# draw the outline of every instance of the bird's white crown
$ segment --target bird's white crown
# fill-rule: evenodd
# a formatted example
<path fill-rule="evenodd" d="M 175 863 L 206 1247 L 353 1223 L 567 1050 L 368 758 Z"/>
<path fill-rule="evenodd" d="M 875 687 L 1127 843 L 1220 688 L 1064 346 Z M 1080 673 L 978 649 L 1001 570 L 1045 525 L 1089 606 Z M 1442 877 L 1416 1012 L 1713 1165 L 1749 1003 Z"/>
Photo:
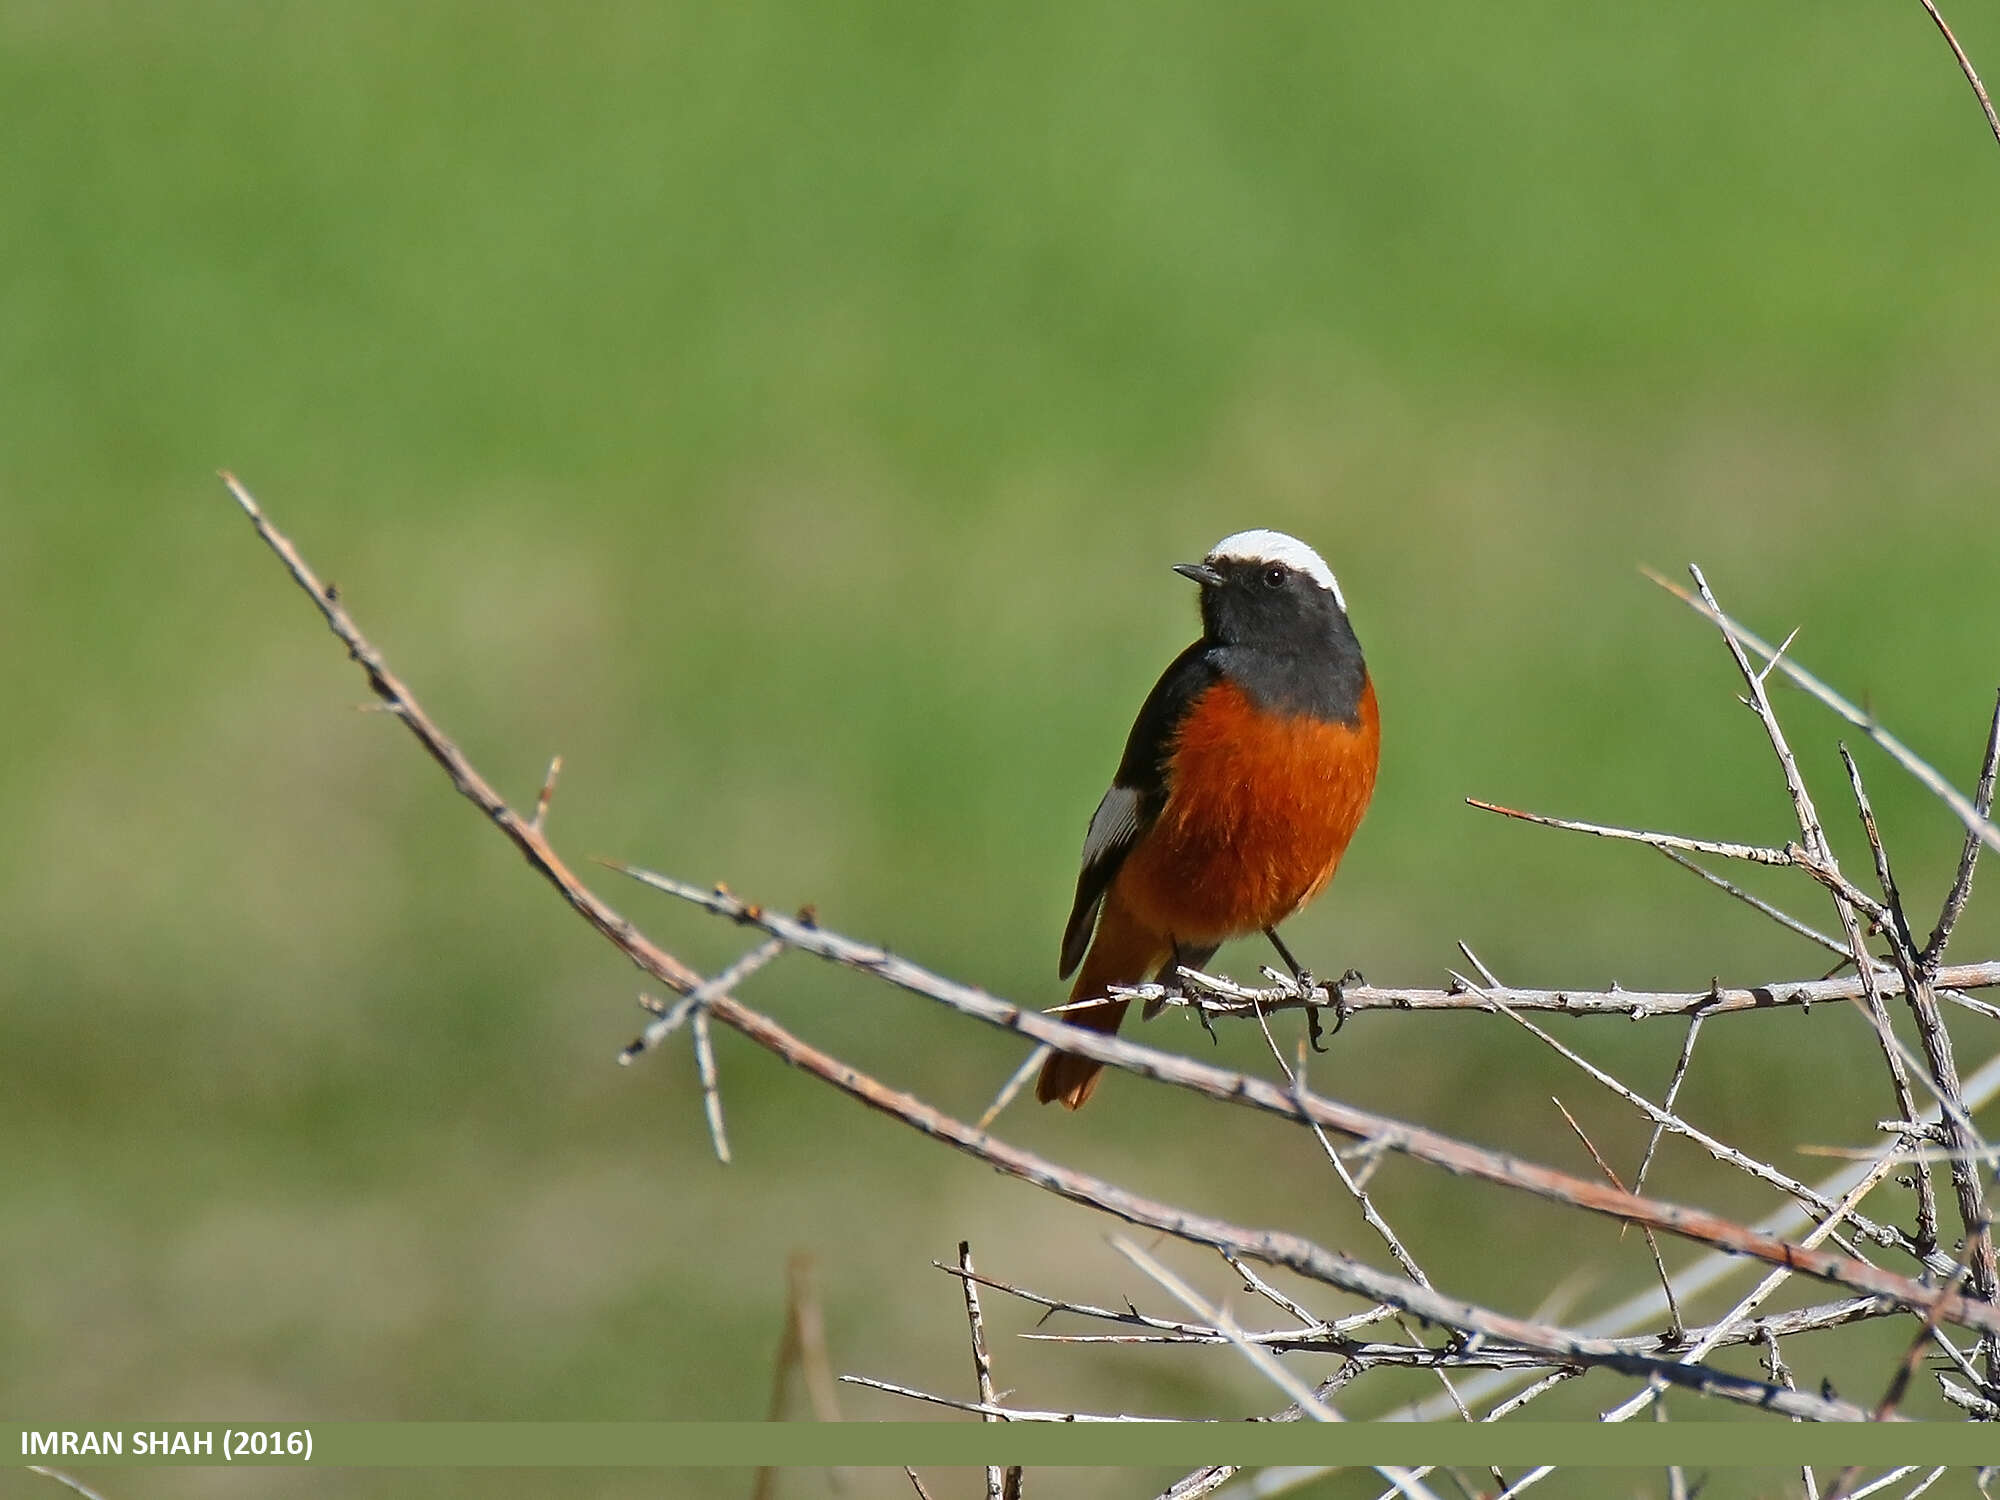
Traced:
<path fill-rule="evenodd" d="M 1310 546 L 1291 535 L 1270 529 L 1254 529 L 1236 533 L 1223 539 L 1212 548 L 1206 560 L 1211 563 L 1224 560 L 1282 564 L 1304 574 L 1332 594 L 1342 610 L 1346 609 L 1344 597 L 1334 574 L 1322 557 Z"/>

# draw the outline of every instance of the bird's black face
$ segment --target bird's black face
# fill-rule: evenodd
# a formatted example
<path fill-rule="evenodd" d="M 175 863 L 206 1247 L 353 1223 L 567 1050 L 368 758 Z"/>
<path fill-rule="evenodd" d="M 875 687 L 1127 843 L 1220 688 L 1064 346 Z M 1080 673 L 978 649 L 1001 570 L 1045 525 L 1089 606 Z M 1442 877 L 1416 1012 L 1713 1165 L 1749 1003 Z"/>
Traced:
<path fill-rule="evenodd" d="M 1353 640 L 1339 597 L 1307 573 L 1280 561 L 1236 558 L 1217 558 L 1205 563 L 1181 565 L 1175 569 L 1201 584 L 1201 610 L 1206 638 L 1213 644 L 1291 655 L 1325 648 L 1330 643 Z"/>

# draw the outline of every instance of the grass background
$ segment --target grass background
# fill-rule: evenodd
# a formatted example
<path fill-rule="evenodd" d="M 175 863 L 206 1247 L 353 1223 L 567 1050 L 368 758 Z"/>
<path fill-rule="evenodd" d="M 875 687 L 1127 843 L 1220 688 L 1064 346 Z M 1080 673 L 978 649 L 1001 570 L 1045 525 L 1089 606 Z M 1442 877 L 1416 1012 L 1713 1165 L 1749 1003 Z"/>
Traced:
<path fill-rule="evenodd" d="M 739 1418 L 763 1414 L 791 1251 L 815 1254 L 837 1368 L 969 1389 L 954 1284 L 925 1268 L 965 1236 L 996 1274 L 1099 1301 L 1146 1296 L 1091 1218 L 938 1151 L 721 1038 L 736 1167 L 712 1163 L 685 1054 L 610 1067 L 637 1024 L 630 973 L 519 866 L 387 720 L 351 713 L 360 685 L 211 478 L 240 471 L 484 771 L 524 800 L 560 750 L 557 840 L 792 905 L 1027 1003 L 1046 1003 L 1080 835 L 1146 685 L 1193 629 L 1188 590 L 1165 569 L 1243 525 L 1295 530 L 1339 571 L 1381 688 L 1387 749 L 1377 804 L 1336 885 L 1291 933 L 1315 968 L 1432 982 L 1466 939 L 1511 982 L 1689 985 L 1819 972 L 1816 954 L 1659 861 L 1481 817 L 1463 796 L 1749 840 L 1783 838 L 1790 812 L 1717 640 L 1634 571 L 1699 558 L 1725 601 L 1866 703 L 1963 784 L 1996 686 L 2000 160 L 1942 43 L 1915 6 L 1161 5 L 595 7 L 0 4 L 0 784 L 11 827 L 0 847 L 1 1404 L 36 1417 Z M 1010 1116 L 1018 1139 L 1155 1193 L 1366 1251 L 1365 1233 L 1300 1140 L 1118 1079 L 1082 1117 Z M 1345 1097 L 1589 1172 L 1546 1099 L 1552 1087 L 1625 1166 L 1644 1134 L 1499 1022 L 1365 1019 L 1315 1075 Z M 1856 1144 L 1890 1101 L 1855 1016 L 1825 1009 L 1718 1025 L 1683 1098 L 1693 1119 L 1815 1176 L 1798 1143 Z M 1611 1304 L 1650 1277 L 1638 1240 L 1395 1165 L 1377 1179 L 1384 1209 L 1446 1286 L 1528 1313 L 1559 1280 L 1570 1316 Z M 748 993 L 843 1055 L 975 1113 L 1019 1052 L 910 1001 L 792 959 Z M 1066 1350 L 1002 1339 L 1001 1380 L 1026 1404 L 1240 1415 L 1280 1404 L 1230 1353 Z M 1919 912 L 1941 891 L 1957 849 L 1950 817 L 1870 755 L 1876 800 Z M 422 1493 L 737 1494 L 719 1475 L 426 1478 Z M 1866 1401 L 1908 1330 L 1798 1341 L 1794 1367 Z M 1662 1086 L 1679 1029 L 1591 1024 L 1564 1033 L 1639 1086 Z M 1824 714 L 1781 697 L 1841 847 L 1859 858 Z M 394 1476 L 199 1476 L 201 1493 L 406 1494 Z M 741 935 L 612 889 L 668 947 L 715 967 Z M 1669 1150 L 1653 1185 L 1749 1215 L 1771 1200 Z M 1050 1494 L 1148 1494 L 1144 1479 L 1072 1472 Z M 2000 27 L 1974 6 L 1956 20 L 1974 56 L 2000 57 Z M 1992 900 L 1974 900 L 1960 956 L 2000 945 Z M 1593 1376 L 1547 1412 L 1586 1417 L 1615 1399 Z M 118 1495 L 198 1492 L 165 1472 Z M 849 1389 L 852 1416 L 910 1414 Z M 1149 1039 L 1209 1051 L 1169 1019 Z"/>

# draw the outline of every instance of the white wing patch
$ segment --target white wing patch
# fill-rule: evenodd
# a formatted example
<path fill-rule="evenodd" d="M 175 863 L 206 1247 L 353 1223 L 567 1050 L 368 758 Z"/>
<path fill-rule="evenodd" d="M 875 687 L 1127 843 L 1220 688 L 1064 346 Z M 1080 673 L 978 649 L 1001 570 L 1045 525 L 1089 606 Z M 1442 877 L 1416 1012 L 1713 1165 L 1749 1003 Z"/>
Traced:
<path fill-rule="evenodd" d="M 1087 870 L 1108 854 L 1130 843 L 1138 833 L 1138 794 L 1134 789 L 1113 784 L 1106 793 L 1095 812 L 1089 826 L 1082 853 L 1082 866 Z"/>
<path fill-rule="evenodd" d="M 1223 539 L 1209 553 L 1207 561 L 1229 560 L 1278 563 L 1311 577 L 1318 585 L 1332 593 L 1344 613 L 1347 606 L 1333 571 L 1315 550 L 1295 537 L 1271 529 L 1255 529 L 1237 533 Z"/>

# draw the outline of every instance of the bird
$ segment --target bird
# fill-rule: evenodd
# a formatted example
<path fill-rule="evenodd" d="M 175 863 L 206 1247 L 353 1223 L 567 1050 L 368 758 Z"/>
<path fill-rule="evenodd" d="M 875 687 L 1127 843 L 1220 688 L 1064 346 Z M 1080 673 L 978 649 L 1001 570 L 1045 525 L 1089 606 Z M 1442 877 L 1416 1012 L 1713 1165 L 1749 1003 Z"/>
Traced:
<path fill-rule="evenodd" d="M 1223 942 L 1262 932 L 1301 983 L 1308 979 L 1275 930 L 1330 882 L 1371 801 L 1379 765 L 1380 727 L 1375 690 L 1338 581 L 1318 551 L 1285 532 L 1255 528 L 1224 537 L 1199 563 L 1176 564 L 1173 570 L 1199 585 L 1202 635 L 1169 664 L 1138 711 L 1115 774 L 1087 826 L 1073 905 L 1061 941 L 1059 978 L 1078 971 L 1063 1020 L 1096 1031 L 1116 1032 L 1129 1004 L 1107 990 L 1153 980 L 1177 992 L 1179 967 L 1201 968 Z M 1043 1062 L 1037 1098 L 1078 1110 L 1100 1083 L 1101 1063 L 1056 1051 Z M 1165 1001 L 1146 1003 L 1149 1020 Z"/>

